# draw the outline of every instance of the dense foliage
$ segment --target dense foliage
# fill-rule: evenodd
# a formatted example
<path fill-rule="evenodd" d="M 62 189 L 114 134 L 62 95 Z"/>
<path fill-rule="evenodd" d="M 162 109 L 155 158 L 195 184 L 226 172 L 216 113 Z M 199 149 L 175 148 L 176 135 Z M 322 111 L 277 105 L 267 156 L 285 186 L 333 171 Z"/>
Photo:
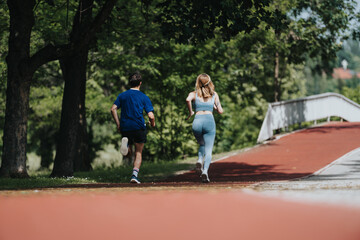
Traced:
<path fill-rule="evenodd" d="M 331 0 L 316 4 L 311 1 L 268 1 L 263 5 L 256 4 L 250 9 L 245 9 L 237 1 L 210 1 L 209 9 L 215 16 L 205 15 L 199 9 L 209 1 L 197 1 L 200 5 L 187 10 L 187 1 L 119 1 L 108 22 L 91 47 L 88 64 L 86 94 L 87 128 L 89 136 L 89 155 L 93 161 L 101 151 L 111 144 L 118 150 L 120 138 L 110 115 L 110 107 L 118 94 L 127 89 L 127 76 L 137 70 L 142 73 L 144 81 L 141 90 L 149 96 L 154 106 L 157 125 L 155 129 L 149 129 L 148 141 L 145 147 L 144 159 L 152 161 L 177 159 L 195 155 L 197 146 L 191 131 L 191 121 L 186 121 L 186 110 L 185 99 L 188 93 L 194 90 L 196 75 L 205 72 L 211 76 L 224 108 L 224 115 L 215 115 L 217 130 L 214 152 L 222 152 L 254 145 L 269 102 L 274 101 L 274 95 L 278 94 L 278 101 L 329 91 L 341 92 L 359 102 L 359 83 L 334 85 L 328 70 L 337 65 L 335 53 L 346 58 L 355 69 L 360 58 L 360 50 L 351 45 L 341 51 L 338 42 L 343 35 L 354 9 L 354 3 L 350 1 Z M 28 150 L 41 156 L 41 167 L 48 168 L 53 160 L 60 120 L 62 97 L 64 86 L 58 62 L 50 62 L 36 72 L 31 90 L 28 141 Z M 71 16 L 75 11 L 75 1 L 69 1 L 71 6 L 55 1 L 53 7 L 39 0 L 36 10 L 36 24 L 32 33 L 33 53 L 40 43 L 57 40 L 56 44 L 61 44 L 67 37 Z M 7 33 L 9 18 L 6 4 L 0 2 L 0 119 L 0 125 L 4 124 L 5 105 Z M 216 10 L 221 2 L 231 15 L 232 3 L 240 13 L 254 14 L 252 18 L 243 19 L 234 17 L 233 23 L 224 23 Z M 192 27 L 196 18 L 201 18 L 204 31 L 194 34 Z M 256 29 L 248 29 L 248 25 L 256 25 Z M 186 18 L 185 23 L 181 24 L 181 18 Z M 343 88 L 347 85 L 358 89 Z M 161 24 L 161 20 L 166 19 L 166 24 Z M 329 73 L 323 78 L 322 72 Z M 232 24 L 237 24 L 232 28 L 227 28 Z M 276 58 L 279 64 L 276 69 Z M 252 3 L 258 1 L 242 1 Z M 323 86 L 318 84 L 321 79 Z"/>
<path fill-rule="evenodd" d="M 8 40 L 9 34 L 7 30 L 8 28 L 9 19 L 8 10 L 6 5 L 5 2 L 1 2 L 0 5 L 0 127 L 0 137 L 1 135 L 0 142 L 0 155 L 2 152 L 2 145 L 3 128 L 5 120 L 5 108 L 6 102 L 5 104 L 6 86 L 6 78 L 7 72 L 6 63 L 5 61 L 7 53 L 8 45 Z"/>

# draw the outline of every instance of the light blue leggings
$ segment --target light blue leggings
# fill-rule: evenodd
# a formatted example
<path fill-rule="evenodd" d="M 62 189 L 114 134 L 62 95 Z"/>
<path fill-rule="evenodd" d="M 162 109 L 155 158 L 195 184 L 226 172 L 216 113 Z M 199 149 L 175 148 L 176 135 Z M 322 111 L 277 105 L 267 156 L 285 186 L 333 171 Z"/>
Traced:
<path fill-rule="evenodd" d="M 198 152 L 199 161 L 203 161 L 204 155 L 205 157 L 204 164 L 204 168 L 203 170 L 207 173 L 208 170 L 211 162 L 212 156 L 212 151 L 214 143 L 216 131 L 216 126 L 213 115 L 211 114 L 205 114 L 203 115 L 195 115 L 195 118 L 192 125 L 192 129 L 195 137 L 200 146 Z"/>

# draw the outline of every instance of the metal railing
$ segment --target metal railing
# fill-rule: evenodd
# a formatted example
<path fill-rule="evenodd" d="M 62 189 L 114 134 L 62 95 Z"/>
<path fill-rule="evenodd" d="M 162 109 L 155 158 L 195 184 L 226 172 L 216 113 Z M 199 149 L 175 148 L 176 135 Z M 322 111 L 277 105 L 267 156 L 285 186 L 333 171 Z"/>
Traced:
<path fill-rule="evenodd" d="M 326 118 L 330 119 L 330 117 L 334 116 L 342 118 L 347 121 L 352 122 L 356 122 L 360 121 L 360 105 L 341 95 L 336 93 L 324 93 L 303 98 L 292 100 L 270 103 L 258 137 L 257 141 L 262 142 L 273 137 L 273 130 L 285 128 L 294 124 L 310 121 L 314 121 Z"/>

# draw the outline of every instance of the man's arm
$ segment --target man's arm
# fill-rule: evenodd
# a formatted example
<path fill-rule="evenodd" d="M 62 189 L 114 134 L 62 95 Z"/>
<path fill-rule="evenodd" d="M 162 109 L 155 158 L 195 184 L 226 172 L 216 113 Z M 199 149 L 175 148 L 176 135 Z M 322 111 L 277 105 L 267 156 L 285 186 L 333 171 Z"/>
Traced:
<path fill-rule="evenodd" d="M 113 106 L 111 108 L 111 114 L 117 126 L 118 133 L 119 131 L 120 133 L 120 123 L 117 113 L 117 109 L 118 109 L 116 105 L 114 103 Z"/>
<path fill-rule="evenodd" d="M 154 127 L 155 127 L 155 117 L 152 111 L 148 113 L 149 121 L 151 126 Z"/>

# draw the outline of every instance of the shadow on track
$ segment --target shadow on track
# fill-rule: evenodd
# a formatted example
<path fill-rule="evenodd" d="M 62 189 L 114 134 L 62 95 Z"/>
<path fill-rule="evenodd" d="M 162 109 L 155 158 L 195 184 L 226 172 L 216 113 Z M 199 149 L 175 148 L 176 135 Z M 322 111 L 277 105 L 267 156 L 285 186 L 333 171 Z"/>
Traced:
<path fill-rule="evenodd" d="M 268 165 L 264 164 L 256 165 L 252 165 L 244 163 L 232 162 L 216 162 L 211 165 L 209 171 L 209 176 L 212 182 L 249 182 L 270 181 L 287 180 L 306 176 L 312 174 L 308 172 L 294 173 L 288 173 L 282 172 L 278 169 L 274 170 L 277 165 Z M 199 182 L 200 178 L 198 174 L 197 175 L 194 170 L 189 172 L 176 176 L 168 178 L 165 182 Z"/>

